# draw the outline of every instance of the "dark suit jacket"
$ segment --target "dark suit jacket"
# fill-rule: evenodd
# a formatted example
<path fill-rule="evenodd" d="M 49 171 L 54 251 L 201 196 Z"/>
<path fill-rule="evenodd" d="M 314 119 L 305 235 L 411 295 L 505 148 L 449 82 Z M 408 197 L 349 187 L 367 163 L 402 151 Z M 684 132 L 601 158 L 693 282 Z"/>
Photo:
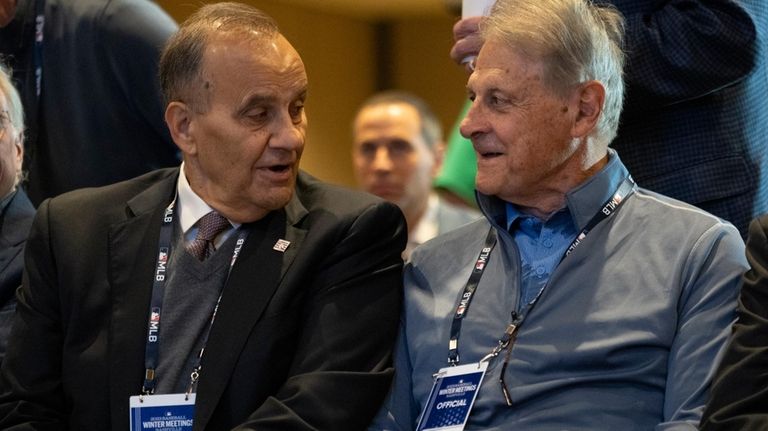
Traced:
<path fill-rule="evenodd" d="M 627 93 L 618 136 L 612 144 L 640 186 L 691 203 L 730 221 L 746 236 L 749 220 L 768 211 L 768 102 L 768 3 L 764 0 L 599 0 L 615 5 L 626 18 L 627 64 L 625 70 Z"/>
<path fill-rule="evenodd" d="M 0 305 L 4 304 L 13 298 L 16 288 L 20 287 L 23 267 L 23 256 L 22 252 L 35 214 L 35 209 L 22 189 L 18 190 L 3 211 L 0 220 Z"/>
<path fill-rule="evenodd" d="M 768 215 L 764 215 L 750 224 L 749 235 L 747 243 L 747 256 L 751 269 L 744 275 L 742 288 L 739 300 L 738 319 L 733 328 L 733 334 L 713 383 L 709 401 L 702 420 L 701 430 L 746 431 L 763 431 L 768 429 Z"/>
<path fill-rule="evenodd" d="M 0 362 L 5 355 L 7 339 L 10 329 L 10 321 L 15 309 L 15 302 L 14 295 L 17 288 L 21 285 L 23 265 L 23 251 L 25 242 L 30 229 L 35 212 L 34 208 L 26 195 L 22 190 L 18 190 L 5 208 L 0 219 Z"/>
<path fill-rule="evenodd" d="M 390 354 L 399 320 L 402 281 L 400 253 L 406 242 L 405 221 L 396 207 L 371 196 L 326 185 L 302 173 L 292 202 L 255 224 L 230 275 L 206 349 L 195 414 L 194 430 L 225 430 L 243 423 L 242 429 L 277 430 L 363 430 L 375 413 L 388 390 L 391 377 Z M 7 357 L 0 372 L 0 430 L 21 422 L 19 429 L 128 430 L 128 397 L 139 393 L 142 384 L 148 311 L 162 213 L 174 195 L 178 169 L 165 169 L 104 188 L 75 191 L 42 203 L 27 243 L 25 280 L 22 288 Z M 272 249 L 278 238 L 292 242 L 283 254 Z"/>

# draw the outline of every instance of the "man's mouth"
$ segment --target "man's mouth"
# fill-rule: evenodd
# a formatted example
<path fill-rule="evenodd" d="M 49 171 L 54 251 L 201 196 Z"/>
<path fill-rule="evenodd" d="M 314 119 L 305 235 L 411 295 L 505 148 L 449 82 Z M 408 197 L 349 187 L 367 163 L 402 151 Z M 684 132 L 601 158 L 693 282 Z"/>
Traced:
<path fill-rule="evenodd" d="M 280 173 L 290 170 L 291 165 L 287 164 L 282 164 L 280 165 L 274 165 L 269 167 L 268 169 L 273 172 Z"/>
<path fill-rule="evenodd" d="M 493 158 L 498 157 L 503 155 L 503 153 L 499 152 L 483 152 L 479 153 L 482 158 Z"/>

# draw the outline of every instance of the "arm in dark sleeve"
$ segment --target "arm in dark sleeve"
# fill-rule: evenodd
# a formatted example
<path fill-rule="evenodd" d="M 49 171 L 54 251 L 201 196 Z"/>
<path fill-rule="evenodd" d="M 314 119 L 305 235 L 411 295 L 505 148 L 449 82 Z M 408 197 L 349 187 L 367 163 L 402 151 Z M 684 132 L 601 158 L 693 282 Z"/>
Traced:
<path fill-rule="evenodd" d="M 177 23 L 158 6 L 152 2 L 132 2 L 110 1 L 102 15 L 99 23 L 100 39 L 98 43 L 105 59 L 110 64 L 104 64 L 119 86 L 126 102 L 130 104 L 134 113 L 175 153 L 176 147 L 172 141 L 164 120 L 165 107 L 162 98 L 158 74 L 158 69 L 160 54 L 166 42 L 178 29 Z"/>
<path fill-rule="evenodd" d="M 625 70 L 625 78 L 628 85 L 628 97 L 635 101 L 651 99 L 656 100 L 655 105 L 675 103 L 703 96 L 745 78 L 752 70 L 756 62 L 757 48 L 757 34 L 752 18 L 735 0 L 611 0 L 626 18 L 625 44 L 627 53 L 627 64 Z M 647 102 L 639 105 L 646 106 Z"/>
<path fill-rule="evenodd" d="M 389 389 L 392 377 L 391 356 L 399 323 L 402 291 L 402 264 L 401 253 L 406 241 L 405 223 L 400 211 L 389 203 L 380 203 L 363 211 L 343 234 L 333 250 L 327 250 L 328 257 L 322 260 L 311 287 L 312 293 L 305 304 L 303 326 L 288 378 L 274 397 L 270 397 L 239 429 L 275 430 L 361 430 L 366 428 L 381 405 Z"/>
<path fill-rule="evenodd" d="M 738 319 L 734 326 L 730 342 L 719 368 L 712 387 L 709 400 L 702 422 L 701 430 L 768 430 L 768 217 L 764 216 L 750 224 L 747 245 L 747 256 L 751 269 L 745 274 L 739 300 Z"/>
<path fill-rule="evenodd" d="M 61 364 L 63 336 L 61 331 L 59 303 L 55 278 L 54 262 L 49 249 L 48 206 L 48 200 L 41 205 L 26 244 L 25 255 L 25 270 L 22 288 L 18 294 L 17 310 L 10 336 L 8 350 L 0 372 L 0 430 L 67 430 L 64 410 L 65 404 L 61 383 Z"/>

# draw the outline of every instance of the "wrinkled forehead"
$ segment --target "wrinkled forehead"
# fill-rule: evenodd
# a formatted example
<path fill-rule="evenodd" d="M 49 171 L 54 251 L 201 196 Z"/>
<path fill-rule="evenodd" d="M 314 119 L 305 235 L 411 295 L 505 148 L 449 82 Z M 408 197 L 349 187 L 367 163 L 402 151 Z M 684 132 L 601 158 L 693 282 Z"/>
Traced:
<path fill-rule="evenodd" d="M 282 76 L 293 79 L 306 80 L 306 70 L 299 54 L 287 40 L 280 34 L 270 35 L 263 35 L 259 34 L 248 37 L 240 37 L 232 32 L 228 32 L 212 38 L 207 45 L 203 55 L 202 74 L 205 79 L 209 79 L 216 75 L 220 78 L 228 79 L 239 75 L 256 73 L 273 75 L 278 79 Z"/>
<path fill-rule="evenodd" d="M 216 30 L 210 31 L 207 40 L 203 54 L 204 60 L 213 59 L 218 60 L 217 55 L 223 53 L 233 54 L 238 52 L 251 54 L 266 55 L 278 52 L 278 46 L 280 39 L 284 39 L 281 35 L 274 33 L 270 34 L 256 30 L 238 29 L 225 30 L 227 31 Z"/>
<path fill-rule="evenodd" d="M 509 45 L 497 40 L 485 42 L 478 56 L 473 73 L 469 77 L 467 87 L 471 90 L 480 85 L 489 85 L 495 87 L 513 87 L 529 85 L 533 82 L 542 82 L 545 75 L 546 69 L 546 62 L 540 57 L 533 55 L 523 48 Z"/>

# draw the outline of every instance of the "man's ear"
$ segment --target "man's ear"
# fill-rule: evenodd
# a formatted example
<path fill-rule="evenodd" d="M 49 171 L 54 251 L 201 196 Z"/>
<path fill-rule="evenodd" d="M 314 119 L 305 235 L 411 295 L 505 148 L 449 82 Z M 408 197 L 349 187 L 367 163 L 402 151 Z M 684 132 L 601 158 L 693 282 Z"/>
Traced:
<path fill-rule="evenodd" d="M 21 172 L 23 163 L 24 153 L 24 137 L 23 133 L 19 133 L 14 137 L 13 144 L 15 149 L 14 166 L 16 168 L 16 172 Z"/>
<path fill-rule="evenodd" d="M 167 107 L 165 113 L 165 120 L 173 140 L 177 146 L 184 154 L 191 155 L 196 154 L 196 147 L 195 142 L 190 133 L 190 127 L 192 119 L 192 115 L 191 108 L 185 103 L 177 101 L 172 101 Z"/>
<path fill-rule="evenodd" d="M 594 129 L 599 121 L 604 104 L 605 96 L 605 90 L 602 84 L 598 81 L 593 80 L 580 84 L 574 97 L 577 97 L 577 114 L 571 132 L 572 137 L 584 137 L 590 134 Z"/>

